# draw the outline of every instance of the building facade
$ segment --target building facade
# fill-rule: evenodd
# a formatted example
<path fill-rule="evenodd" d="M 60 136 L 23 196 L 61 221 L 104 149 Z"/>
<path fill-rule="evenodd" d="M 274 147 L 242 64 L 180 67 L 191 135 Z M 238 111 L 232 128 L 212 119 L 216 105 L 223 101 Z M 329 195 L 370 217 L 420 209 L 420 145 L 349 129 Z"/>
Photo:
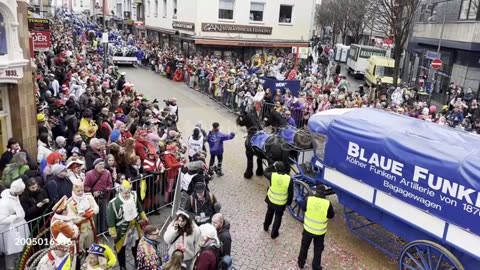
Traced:
<path fill-rule="evenodd" d="M 268 50 L 275 50 L 280 49 L 289 50 L 293 47 L 308 47 L 308 41 L 312 36 L 314 29 L 314 20 L 316 0 L 304 0 L 300 1 L 290 0 L 207 0 L 200 1 L 191 0 L 144 0 L 145 30 L 147 36 L 151 39 L 158 42 L 163 46 L 174 46 L 191 55 L 195 50 L 203 50 L 226 58 L 233 57 L 237 58 Z"/>
<path fill-rule="evenodd" d="M 431 83 L 434 97 L 438 100 L 444 101 L 446 97 L 446 91 L 450 82 L 454 83 L 465 88 L 471 87 L 478 95 L 480 86 L 480 20 L 479 11 L 480 0 L 430 0 L 422 2 L 408 47 L 411 67 L 409 76 L 411 81 L 426 78 L 426 82 Z M 444 65 L 436 74 L 430 67 L 431 61 L 439 55 Z M 436 54 L 440 44 L 440 55 Z"/>
<path fill-rule="evenodd" d="M 22 143 L 24 148 L 32 152 L 32 154 L 36 152 L 37 140 L 37 134 L 36 109 L 34 87 L 32 76 L 32 67 L 30 59 L 28 23 L 27 24 L 28 5 L 26 1 L 14 0 L 2 0 L 0 3 L 0 151 L 5 151 L 7 140 L 11 137 L 15 137 Z"/>

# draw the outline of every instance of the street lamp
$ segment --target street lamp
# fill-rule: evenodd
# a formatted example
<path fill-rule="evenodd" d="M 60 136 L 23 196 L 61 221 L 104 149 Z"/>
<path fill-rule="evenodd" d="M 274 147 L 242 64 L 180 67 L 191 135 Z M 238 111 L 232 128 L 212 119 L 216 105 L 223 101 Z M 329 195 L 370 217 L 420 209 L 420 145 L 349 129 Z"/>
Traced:
<path fill-rule="evenodd" d="M 451 0 L 446 0 L 446 7 L 444 11 L 441 28 L 440 35 L 437 48 L 437 57 L 441 59 L 440 52 L 443 39 L 445 24 L 446 24 L 446 20 L 447 12 L 448 12 Z M 433 89 L 435 87 L 440 87 L 442 86 L 438 85 L 439 81 L 438 76 L 438 68 L 435 72 L 434 77 L 434 81 L 435 83 L 431 90 L 429 91 L 428 102 L 430 105 Z"/>

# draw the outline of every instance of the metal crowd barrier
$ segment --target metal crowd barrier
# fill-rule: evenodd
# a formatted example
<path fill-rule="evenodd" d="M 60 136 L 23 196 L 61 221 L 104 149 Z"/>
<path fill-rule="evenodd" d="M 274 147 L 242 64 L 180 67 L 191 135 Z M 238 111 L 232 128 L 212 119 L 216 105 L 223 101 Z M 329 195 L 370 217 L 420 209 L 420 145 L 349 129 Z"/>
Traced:
<path fill-rule="evenodd" d="M 214 90 L 211 86 L 210 82 L 207 78 L 199 77 L 198 80 L 198 91 L 203 94 L 208 96 L 215 101 L 232 112 L 239 113 L 243 111 L 256 116 L 263 121 L 264 117 L 268 115 L 271 111 L 276 109 L 279 110 L 275 104 L 266 102 L 265 101 L 259 102 L 255 102 L 252 104 L 246 104 L 244 98 L 245 97 L 240 97 L 234 92 L 223 91 L 222 95 L 216 97 Z M 303 111 L 298 111 L 290 108 L 292 117 L 295 122 L 297 128 L 301 128 L 305 126 L 308 120 L 304 119 Z"/>
<path fill-rule="evenodd" d="M 27 252 L 29 256 L 34 253 L 50 246 L 50 239 L 49 223 L 54 212 L 48 212 L 41 216 L 10 228 L 0 232 L 0 269 L 7 269 L 5 258 L 11 250 L 18 246 L 23 248 L 22 253 L 16 251 L 16 255 L 17 262 L 23 252 Z M 166 187 L 166 174 L 150 174 L 131 181 L 133 190 L 137 191 L 137 197 L 140 201 L 140 184 L 142 179 L 146 181 L 147 187 L 143 200 L 141 200 L 143 209 L 148 216 L 157 213 L 164 213 L 168 209 L 168 215 L 165 221 L 156 224 L 161 230 L 163 236 L 164 231 L 172 219 L 177 210 L 181 208 L 182 202 L 186 200 L 184 193 L 181 190 L 181 172 L 180 169 L 177 179 L 175 189 L 172 193 L 173 198 L 172 202 L 165 204 L 163 201 L 163 193 Z M 114 198 L 118 191 L 113 188 L 109 196 L 102 199 L 95 198 L 99 208 L 99 213 L 95 216 L 94 220 L 97 236 L 100 242 L 103 242 L 113 246 L 113 243 L 109 237 L 108 233 L 107 218 L 107 208 L 109 200 Z M 163 242 L 157 246 L 162 257 L 168 254 L 168 245 Z M 15 239 L 9 236 L 12 231 L 19 232 L 15 234 Z"/>

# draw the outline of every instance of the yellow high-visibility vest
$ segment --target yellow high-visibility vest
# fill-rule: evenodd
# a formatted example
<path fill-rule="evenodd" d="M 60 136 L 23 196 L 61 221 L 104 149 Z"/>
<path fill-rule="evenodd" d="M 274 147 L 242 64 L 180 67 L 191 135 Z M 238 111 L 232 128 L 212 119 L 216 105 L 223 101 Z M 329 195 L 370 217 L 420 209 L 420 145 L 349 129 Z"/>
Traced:
<path fill-rule="evenodd" d="M 327 226 L 328 222 L 327 215 L 330 204 L 328 200 L 322 198 L 310 196 L 307 200 L 307 209 L 305 213 L 304 220 L 304 229 L 308 232 L 315 235 L 324 235 L 327 231 Z"/>
<path fill-rule="evenodd" d="M 95 40 L 93 42 L 93 47 L 96 48 L 98 47 L 98 42 L 99 41 Z"/>
<path fill-rule="evenodd" d="M 288 188 L 291 180 L 289 175 L 284 175 L 276 173 L 272 173 L 271 180 L 271 184 L 268 191 L 267 195 L 271 203 L 281 206 L 285 205 L 287 203 L 288 195 Z"/>

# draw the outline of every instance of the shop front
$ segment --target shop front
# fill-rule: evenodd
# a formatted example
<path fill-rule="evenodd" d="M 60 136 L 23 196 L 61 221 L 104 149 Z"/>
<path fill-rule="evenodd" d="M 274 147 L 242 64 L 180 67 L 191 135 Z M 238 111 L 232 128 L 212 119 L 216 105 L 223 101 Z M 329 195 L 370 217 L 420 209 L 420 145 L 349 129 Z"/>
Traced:
<path fill-rule="evenodd" d="M 37 124 L 35 120 L 36 112 L 35 99 L 32 76 L 32 68 L 28 59 L 30 59 L 29 27 L 28 14 L 28 7 L 26 2 L 11 0 L 4 0 L 8 3 L 5 5 L 0 5 L 0 152 L 5 151 L 7 142 L 9 138 L 14 137 L 22 143 L 23 147 L 33 154 L 36 152 L 36 146 Z M 44 38 L 49 35 L 37 35 L 33 38 Z M 40 26 L 42 22 L 38 22 L 34 25 Z M 44 40 L 37 40 L 40 44 Z M 18 37 L 26 37 L 21 39 Z"/>
<path fill-rule="evenodd" d="M 272 35 L 273 28 L 266 26 L 240 25 L 214 23 L 201 23 L 202 37 L 195 37 L 195 45 L 198 51 L 205 55 L 214 55 L 226 59 L 239 59 L 246 61 L 256 54 L 262 54 L 269 55 L 282 54 L 286 52 L 290 52 L 292 47 L 308 47 L 308 41 L 303 42 L 283 40 L 275 40 L 261 37 L 267 37 Z M 259 37 L 254 39 L 240 38 L 232 39 L 230 36 L 233 34 L 254 34 Z M 215 34 L 215 37 L 209 36 L 209 34 Z M 221 36 L 218 35 L 221 32 Z"/>
<path fill-rule="evenodd" d="M 173 46 L 183 52 L 187 55 L 193 55 L 195 52 L 194 34 L 195 28 L 195 24 L 191 22 L 173 21 L 172 24 L 172 28 L 176 30 L 173 37 Z"/>

